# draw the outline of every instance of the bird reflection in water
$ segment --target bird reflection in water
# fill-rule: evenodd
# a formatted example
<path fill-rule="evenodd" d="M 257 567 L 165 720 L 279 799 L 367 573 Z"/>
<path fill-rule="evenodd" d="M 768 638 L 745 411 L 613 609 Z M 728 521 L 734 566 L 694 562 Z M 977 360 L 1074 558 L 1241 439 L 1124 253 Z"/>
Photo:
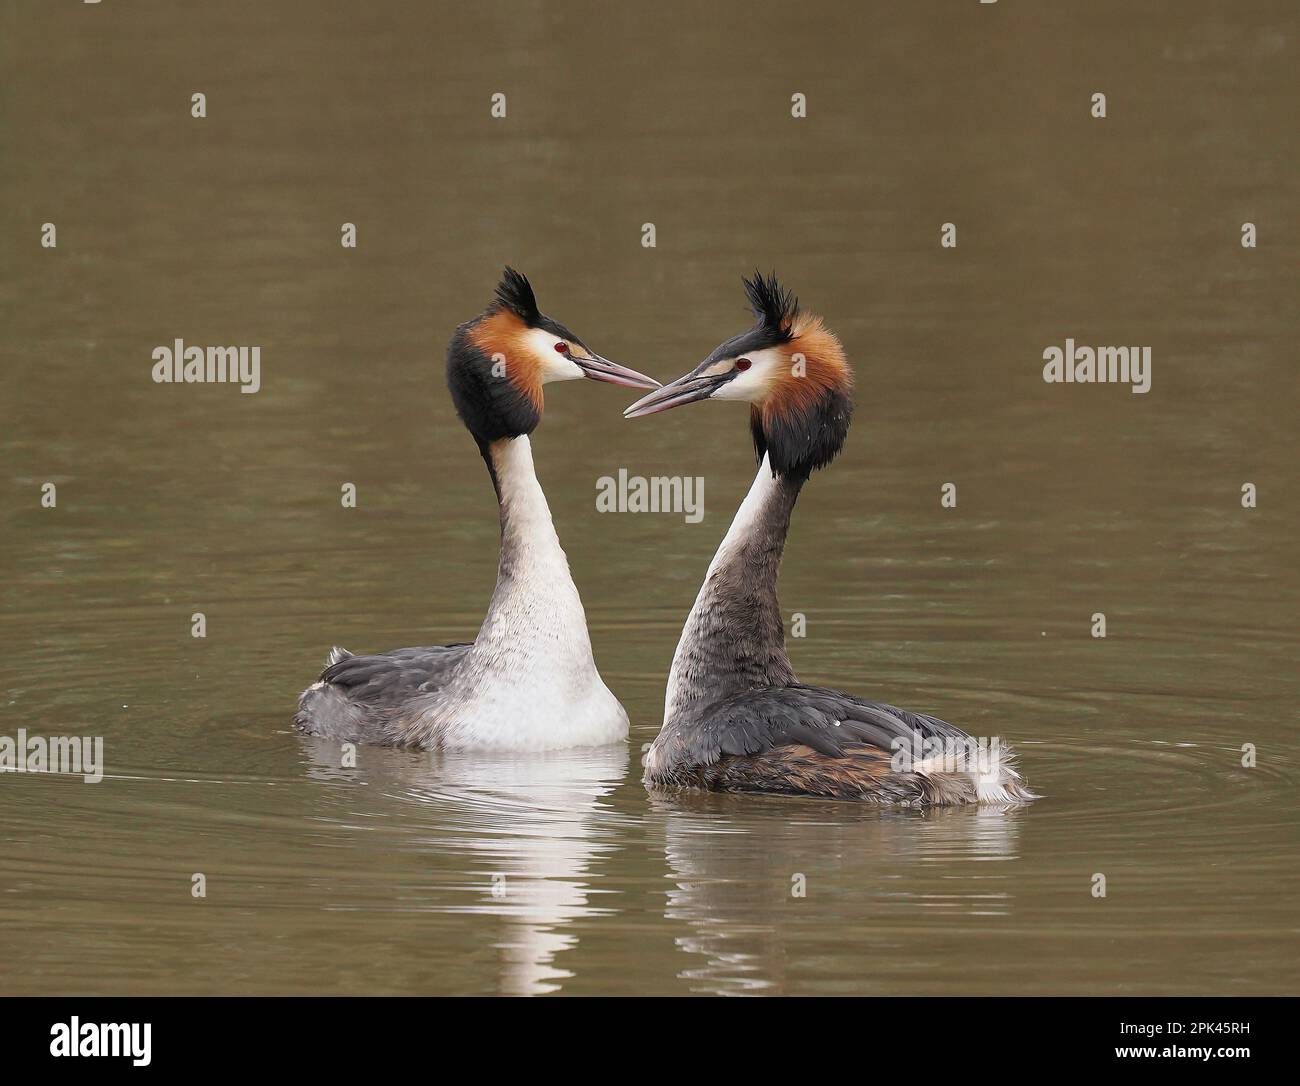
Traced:
<path fill-rule="evenodd" d="M 620 834 L 617 815 L 604 800 L 627 776 L 629 752 L 624 744 L 525 754 L 478 752 L 461 754 L 365 748 L 357 769 L 340 768 L 340 744 L 324 739 L 304 739 L 312 760 L 311 775 L 323 780 L 348 779 L 408 804 L 418 803 L 423 817 L 413 817 L 409 806 L 403 806 L 400 831 L 405 835 L 404 845 L 451 858 L 460 873 L 454 897 L 421 903 L 430 910 L 499 917 L 504 921 L 493 945 L 499 956 L 500 994 L 542 994 L 559 990 L 572 973 L 556 961 L 563 952 L 576 947 L 577 937 L 566 929 L 573 921 L 605 912 L 591 903 L 600 859 L 617 848 Z"/>
<path fill-rule="evenodd" d="M 934 921 L 934 911 L 947 911 L 957 917 L 1010 914 L 1015 907 L 1010 872 L 997 861 L 1016 861 L 1022 806 L 974 806 L 920 810 L 865 809 L 851 803 L 651 790 L 648 839 L 661 835 L 672 887 L 668 892 L 663 915 L 680 926 L 677 947 L 695 959 L 677 973 L 695 991 L 719 994 L 795 992 L 795 978 L 819 971 L 813 959 L 825 954 L 842 969 L 846 964 L 837 951 L 845 915 L 863 918 L 866 926 L 854 929 L 855 953 L 870 954 L 872 947 L 898 941 L 901 930 Z M 844 990 L 871 993 L 871 976 L 856 976 Z M 965 861 L 966 877 L 952 878 L 953 865 Z M 874 901 L 876 907 L 864 913 L 863 901 Z M 850 909 L 845 887 L 853 887 Z"/>

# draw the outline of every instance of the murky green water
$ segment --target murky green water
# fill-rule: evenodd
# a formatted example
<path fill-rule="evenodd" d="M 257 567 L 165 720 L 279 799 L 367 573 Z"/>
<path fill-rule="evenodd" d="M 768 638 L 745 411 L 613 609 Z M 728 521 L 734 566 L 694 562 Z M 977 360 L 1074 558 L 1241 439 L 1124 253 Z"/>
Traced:
<path fill-rule="evenodd" d="M 1292 4 L 1025 4 L 729 5 L 706 24 L 694 5 L 496 5 L 441 15 L 421 4 L 105 3 L 9 6 L 1 17 L 3 278 L 0 731 L 104 736 L 107 779 L 0 774 L 0 987 L 4 992 L 325 993 L 1277 993 L 1297 990 L 1297 656 L 1296 101 L 1299 28 Z M 790 651 L 800 677 L 901 704 L 1016 743 L 1041 802 L 1026 810 L 889 813 L 827 803 L 713 796 L 649 797 L 639 782 L 639 748 L 656 734 L 674 642 L 707 563 L 753 473 L 742 409 L 712 404 L 626 424 L 624 391 L 585 383 L 552 391 L 534 453 L 588 613 L 600 667 L 634 720 L 629 747 L 525 757 L 452 757 L 365 748 L 355 770 L 287 724 L 332 642 L 361 651 L 472 637 L 495 579 L 496 509 L 478 454 L 450 411 L 440 360 L 452 326 L 480 310 L 504 261 L 532 275 L 544 306 L 606 355 L 668 379 L 745 324 L 739 274 L 774 266 L 842 335 L 858 373 L 858 415 L 845 456 L 800 499 L 782 579 L 782 603 L 809 623 Z M 179 337 L 192 344 L 261 344 L 262 390 L 153 384 L 150 351 Z M 1043 384 L 1042 349 L 1065 341 L 1152 346 L 1153 390 Z M 595 479 L 618 471 L 705 476 L 706 518 L 596 513 Z M 808 94 L 807 120 L 789 118 L 792 92 Z M 341 223 L 358 224 L 356 251 L 338 245 Z M 1105 120 L 1088 116 L 1093 91 L 1109 95 Z M 941 223 L 957 224 L 958 248 L 939 248 Z M 495 91 L 509 96 L 505 121 L 487 115 Z M 941 483 L 957 483 L 958 508 L 940 508 Z M 1244 221 L 1258 224 L 1258 248 L 1238 244 Z M 40 247 L 41 223 L 57 224 L 57 249 Z M 342 483 L 357 484 L 358 508 L 340 508 Z M 1089 636 L 1092 613 L 1107 614 L 1107 639 Z M 1259 508 L 1240 507 L 1243 483 L 1258 486 Z"/>

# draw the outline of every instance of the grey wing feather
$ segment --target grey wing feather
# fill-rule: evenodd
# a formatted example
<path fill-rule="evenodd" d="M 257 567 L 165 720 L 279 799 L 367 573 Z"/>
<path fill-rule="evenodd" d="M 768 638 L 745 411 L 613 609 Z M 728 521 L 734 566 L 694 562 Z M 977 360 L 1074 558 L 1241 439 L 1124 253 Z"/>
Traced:
<path fill-rule="evenodd" d="M 846 746 L 865 745 L 890 753 L 899 741 L 912 745 L 913 737 L 966 740 L 966 733 L 939 719 L 824 688 L 796 685 L 749 690 L 712 704 L 685 737 L 689 761 L 708 764 L 728 755 L 755 755 L 779 746 L 801 744 L 829 757 L 843 757 Z"/>
<path fill-rule="evenodd" d="M 336 647 L 329 655 L 329 661 L 316 684 L 303 693 L 295 719 L 296 726 L 310 733 L 342 739 L 389 743 L 401 742 L 402 724 L 414 698 L 445 686 L 471 646 L 468 642 L 450 645 L 409 647 L 369 656 L 354 655 Z"/>

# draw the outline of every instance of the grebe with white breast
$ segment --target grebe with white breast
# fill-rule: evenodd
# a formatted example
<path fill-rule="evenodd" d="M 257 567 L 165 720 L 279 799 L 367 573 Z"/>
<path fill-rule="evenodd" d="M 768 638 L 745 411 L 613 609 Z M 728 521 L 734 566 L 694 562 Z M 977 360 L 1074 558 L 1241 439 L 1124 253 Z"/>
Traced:
<path fill-rule="evenodd" d="M 486 312 L 456 329 L 447 351 L 447 379 L 458 414 L 476 442 L 490 474 L 499 503 L 501 546 L 497 584 L 487 614 L 473 643 L 414 647 L 361 656 L 334 647 L 319 680 L 302 693 L 294 723 L 305 732 L 344 741 L 427 748 L 529 751 L 601 745 L 625 739 L 628 727 L 627 713 L 602 681 L 595 665 L 582 606 L 533 465 L 529 435 L 542 420 L 544 383 L 584 378 L 630 387 L 656 388 L 659 382 L 596 355 L 570 329 L 541 313 L 528 278 L 508 267 Z"/>

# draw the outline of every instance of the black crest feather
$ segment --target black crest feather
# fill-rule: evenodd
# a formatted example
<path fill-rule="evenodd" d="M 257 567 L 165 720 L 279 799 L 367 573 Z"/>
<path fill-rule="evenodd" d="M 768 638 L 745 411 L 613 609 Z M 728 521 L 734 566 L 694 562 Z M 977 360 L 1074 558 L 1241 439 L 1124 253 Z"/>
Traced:
<path fill-rule="evenodd" d="M 789 339 L 792 334 L 792 326 L 799 313 L 799 302 L 793 292 L 781 286 L 774 273 L 765 276 L 757 270 L 752 277 L 743 279 L 747 296 L 754 314 L 767 330 L 783 339 Z"/>
<path fill-rule="evenodd" d="M 541 316 L 533 289 L 526 276 L 511 267 L 506 266 L 500 281 L 495 289 L 494 306 L 509 310 L 530 325 L 535 325 Z"/>

